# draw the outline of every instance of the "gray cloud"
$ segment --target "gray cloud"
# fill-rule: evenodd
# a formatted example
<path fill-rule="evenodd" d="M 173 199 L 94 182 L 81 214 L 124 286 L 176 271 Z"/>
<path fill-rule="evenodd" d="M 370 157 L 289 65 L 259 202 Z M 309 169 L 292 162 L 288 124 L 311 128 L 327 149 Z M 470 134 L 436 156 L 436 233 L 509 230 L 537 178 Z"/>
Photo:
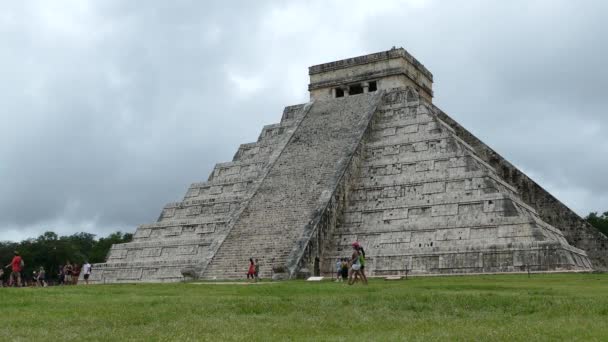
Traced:
<path fill-rule="evenodd" d="M 33 237 L 48 229 L 68 233 L 85 230 L 103 234 L 116 229 L 133 230 L 137 224 L 154 221 L 164 203 L 180 200 L 189 183 L 205 180 L 215 163 L 230 160 L 240 143 L 254 141 L 263 125 L 279 121 L 282 107 L 307 101 L 307 65 L 383 50 L 395 45 L 405 47 L 435 73 L 435 103 L 581 214 L 608 209 L 608 184 L 601 171 L 608 169 L 608 140 L 602 133 L 608 125 L 608 98 L 602 94 L 608 87 L 608 70 L 602 65 L 608 54 L 608 26 L 602 16 L 608 8 L 603 1 L 583 1 L 576 4 L 564 1 L 477 1 L 447 2 L 416 0 L 373 3 L 368 1 L 252 2 L 206 3 L 195 1 L 148 1 L 145 5 L 118 1 L 29 1 L 0 4 L 0 109 L 0 179 L 0 240 Z"/>

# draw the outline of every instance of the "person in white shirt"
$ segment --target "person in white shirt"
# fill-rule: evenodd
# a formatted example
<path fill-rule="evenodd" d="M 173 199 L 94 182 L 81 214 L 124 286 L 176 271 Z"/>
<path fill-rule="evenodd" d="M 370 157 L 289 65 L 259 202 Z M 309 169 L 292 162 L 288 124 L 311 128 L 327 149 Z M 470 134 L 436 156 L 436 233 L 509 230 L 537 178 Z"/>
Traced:
<path fill-rule="evenodd" d="M 83 266 L 82 265 L 82 270 L 84 275 L 83 277 L 85 281 L 85 284 L 88 285 L 88 280 L 91 273 L 91 265 L 87 260 Z"/>

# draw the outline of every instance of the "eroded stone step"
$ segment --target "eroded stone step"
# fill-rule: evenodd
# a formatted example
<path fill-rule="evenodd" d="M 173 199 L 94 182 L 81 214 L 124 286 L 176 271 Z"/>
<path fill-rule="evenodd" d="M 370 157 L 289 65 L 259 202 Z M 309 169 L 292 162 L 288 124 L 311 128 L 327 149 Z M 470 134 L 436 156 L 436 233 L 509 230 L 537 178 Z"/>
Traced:
<path fill-rule="evenodd" d="M 304 233 L 304 229 L 320 205 L 320 197 L 329 200 L 328 192 L 332 193 L 340 173 L 348 164 L 364 133 L 368 126 L 380 96 L 376 94 L 362 94 L 348 98 L 325 101 L 313 104 L 309 111 L 274 164 L 231 231 L 224 243 L 219 249 L 205 272 L 205 277 L 221 277 L 230 265 L 229 260 L 245 260 L 262 252 L 268 260 L 274 260 L 275 265 L 286 263 L 284 256 L 290 255 L 297 239 Z"/>

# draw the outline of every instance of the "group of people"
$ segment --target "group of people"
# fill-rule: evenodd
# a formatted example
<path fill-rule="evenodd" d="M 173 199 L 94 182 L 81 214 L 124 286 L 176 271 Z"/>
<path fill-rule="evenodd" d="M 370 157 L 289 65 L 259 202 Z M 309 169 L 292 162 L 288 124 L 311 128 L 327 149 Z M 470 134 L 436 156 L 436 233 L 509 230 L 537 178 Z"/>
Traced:
<path fill-rule="evenodd" d="M 336 261 L 336 282 L 348 282 L 349 285 L 353 285 L 358 281 L 360 281 L 367 286 L 368 282 L 365 272 L 365 249 L 357 242 L 352 243 L 353 251 L 350 258 L 342 258 Z M 258 259 L 249 258 L 249 265 L 247 273 L 247 281 L 256 282 L 259 280 L 259 271 L 260 267 Z"/>
<path fill-rule="evenodd" d="M 247 274 L 247 280 L 253 282 L 257 282 L 259 279 L 259 263 L 258 259 L 255 259 L 255 263 L 252 257 L 251 259 L 250 257 L 249 262 L 250 262 Z"/>
<path fill-rule="evenodd" d="M 83 279 L 88 286 L 89 283 L 89 278 L 91 274 L 92 268 L 91 264 L 86 261 L 81 267 L 77 264 L 71 264 L 68 260 L 65 265 L 59 267 L 58 275 L 59 285 L 77 285 L 81 273 L 83 273 Z"/>
<path fill-rule="evenodd" d="M 344 282 L 348 281 L 348 285 L 352 285 L 360 279 L 363 284 L 367 285 L 368 282 L 365 273 L 365 252 L 362 246 L 357 242 L 352 243 L 353 252 L 350 258 L 345 258 L 339 259 L 336 263 L 336 282 Z"/>
<path fill-rule="evenodd" d="M 3 268 L 0 268 L 0 287 L 3 286 L 3 282 L 4 268 L 10 268 L 11 271 L 7 285 L 10 287 L 15 286 L 19 287 L 26 286 L 36 286 L 45 287 L 49 285 L 46 272 L 42 266 L 34 270 L 32 274 L 31 281 L 27 281 L 22 274 L 25 266 L 25 263 L 18 251 L 14 251 L 14 256 L 10 263 Z M 80 267 L 67 261 L 65 265 L 60 265 L 58 275 L 58 285 L 76 285 L 81 272 L 84 273 L 83 278 L 87 285 L 92 269 L 91 265 L 87 261 Z"/>

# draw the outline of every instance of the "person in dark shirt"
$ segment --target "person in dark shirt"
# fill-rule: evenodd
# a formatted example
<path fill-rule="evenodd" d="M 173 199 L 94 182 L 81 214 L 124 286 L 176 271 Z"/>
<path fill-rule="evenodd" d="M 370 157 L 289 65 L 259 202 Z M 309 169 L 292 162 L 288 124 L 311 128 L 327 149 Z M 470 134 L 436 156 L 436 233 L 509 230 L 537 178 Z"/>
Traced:
<path fill-rule="evenodd" d="M 348 260 L 347 258 L 342 258 L 341 265 L 341 273 L 342 281 L 345 282 L 348 280 L 349 267 Z"/>
<path fill-rule="evenodd" d="M 58 278 L 58 285 L 63 285 L 64 283 L 65 278 L 64 267 L 63 265 L 59 265 Z"/>

